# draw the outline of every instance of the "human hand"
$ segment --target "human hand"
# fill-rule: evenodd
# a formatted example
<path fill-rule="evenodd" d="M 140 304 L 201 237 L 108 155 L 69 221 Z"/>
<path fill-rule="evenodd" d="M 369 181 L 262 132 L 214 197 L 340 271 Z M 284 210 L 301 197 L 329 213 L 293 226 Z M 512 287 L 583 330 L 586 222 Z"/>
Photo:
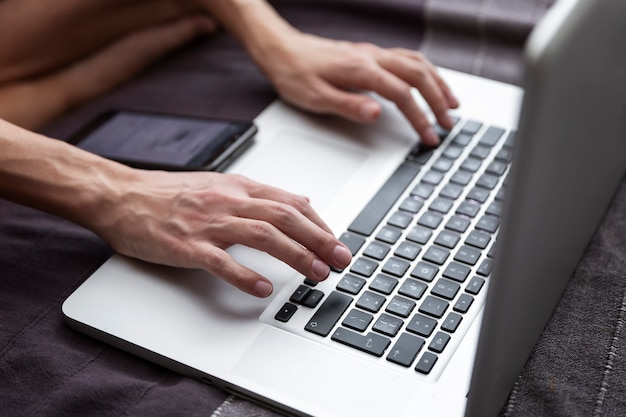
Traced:
<path fill-rule="evenodd" d="M 274 44 L 272 50 L 256 57 L 257 62 L 272 82 L 280 95 L 287 101 L 304 109 L 318 113 L 336 114 L 358 122 L 374 122 L 381 113 L 381 105 L 370 96 L 359 94 L 358 90 L 373 91 L 394 102 L 420 136 L 425 144 L 433 146 L 439 144 L 439 139 L 424 113 L 419 107 L 411 93 L 411 88 L 416 87 L 431 108 L 439 124 L 445 128 L 451 128 L 453 124 L 448 113 L 449 109 L 458 107 L 459 103 L 434 66 L 419 52 L 399 48 L 385 49 L 369 43 L 355 43 L 331 40 L 294 31 L 279 42 Z"/>
<path fill-rule="evenodd" d="M 88 225 L 122 254 L 151 262 L 178 267 L 203 269 L 246 292 L 259 297 L 270 296 L 273 286 L 268 279 L 237 263 L 225 250 L 236 243 L 264 251 L 288 264 L 304 275 L 317 281 L 325 279 L 330 272 L 328 264 L 341 269 L 349 264 L 351 257 L 349 250 L 335 238 L 329 229 L 311 207 L 307 198 L 256 182 L 238 175 L 203 172 L 185 173 L 170 173 L 154 171 L 137 171 L 138 176 L 124 186 L 119 200 L 106 206 L 107 215 L 91 217 L 104 220 L 102 224 Z"/>

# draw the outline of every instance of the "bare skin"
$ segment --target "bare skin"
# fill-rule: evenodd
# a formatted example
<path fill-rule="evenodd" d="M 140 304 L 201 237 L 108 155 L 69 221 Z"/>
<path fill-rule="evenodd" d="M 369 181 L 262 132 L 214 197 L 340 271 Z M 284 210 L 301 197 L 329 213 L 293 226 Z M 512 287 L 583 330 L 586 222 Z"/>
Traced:
<path fill-rule="evenodd" d="M 350 262 L 351 254 L 311 208 L 308 199 L 234 175 L 211 173 L 169 173 L 133 169 L 27 130 L 40 127 L 72 108 L 118 85 L 167 54 L 199 36 L 208 36 L 221 25 L 239 40 L 286 101 L 312 112 L 336 114 L 358 122 L 374 122 L 381 113 L 380 103 L 359 91 L 373 91 L 395 102 L 426 144 L 436 145 L 439 140 L 411 96 L 413 86 L 422 93 L 442 126 L 451 127 L 447 111 L 459 104 L 432 65 L 419 52 L 326 39 L 299 32 L 283 19 L 263 0 L 57 0 L 50 9 L 48 0 L 5 0 L 0 3 L 0 119 L 0 172 L 0 196 L 64 217 L 97 233 L 119 253 L 151 262 L 186 268 L 202 268 L 254 296 L 265 297 L 272 293 L 272 282 L 238 263 L 224 250 L 237 243 L 268 252 L 308 277 L 318 281 L 327 278 L 331 266 L 344 269 Z"/>

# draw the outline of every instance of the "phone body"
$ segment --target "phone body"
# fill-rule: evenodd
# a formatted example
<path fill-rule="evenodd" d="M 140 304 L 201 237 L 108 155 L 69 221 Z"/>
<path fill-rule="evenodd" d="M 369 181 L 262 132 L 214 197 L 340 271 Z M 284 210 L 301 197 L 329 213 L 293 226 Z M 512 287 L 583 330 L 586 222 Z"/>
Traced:
<path fill-rule="evenodd" d="M 111 110 L 98 116 L 75 134 L 69 142 L 82 149 L 136 168 L 176 171 L 183 170 L 198 170 L 221 171 L 250 145 L 257 129 L 253 122 L 216 119 L 179 115 L 144 112 L 129 110 Z"/>

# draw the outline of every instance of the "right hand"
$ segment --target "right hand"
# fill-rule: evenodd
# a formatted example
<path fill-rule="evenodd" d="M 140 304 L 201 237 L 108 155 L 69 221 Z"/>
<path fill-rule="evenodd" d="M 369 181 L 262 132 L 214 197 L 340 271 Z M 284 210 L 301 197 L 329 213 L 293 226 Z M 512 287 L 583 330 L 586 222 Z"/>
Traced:
<path fill-rule="evenodd" d="M 264 251 L 288 264 L 304 275 L 316 281 L 324 280 L 330 272 L 329 265 L 339 268 L 347 267 L 352 257 L 347 247 L 337 240 L 312 208 L 307 198 L 256 182 L 238 175 L 205 172 L 177 173 L 137 170 L 138 177 L 124 186 L 118 200 L 102 208 L 107 211 L 106 222 L 91 227 L 120 253 L 147 261 L 178 267 L 203 269 L 246 292 L 259 297 L 268 297 L 272 291 L 272 284 L 268 279 L 236 262 L 225 250 L 236 243 Z"/>

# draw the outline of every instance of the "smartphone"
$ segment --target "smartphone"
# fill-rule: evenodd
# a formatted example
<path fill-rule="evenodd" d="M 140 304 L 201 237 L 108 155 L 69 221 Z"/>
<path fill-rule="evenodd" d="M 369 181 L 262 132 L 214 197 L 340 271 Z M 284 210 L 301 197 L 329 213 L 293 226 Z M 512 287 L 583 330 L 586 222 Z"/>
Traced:
<path fill-rule="evenodd" d="M 250 145 L 257 129 L 253 122 L 214 119 L 188 116 L 122 110 L 108 111 L 94 119 L 68 141 L 80 148 L 102 156 L 137 168 L 169 170 L 200 170 L 221 171 Z"/>

